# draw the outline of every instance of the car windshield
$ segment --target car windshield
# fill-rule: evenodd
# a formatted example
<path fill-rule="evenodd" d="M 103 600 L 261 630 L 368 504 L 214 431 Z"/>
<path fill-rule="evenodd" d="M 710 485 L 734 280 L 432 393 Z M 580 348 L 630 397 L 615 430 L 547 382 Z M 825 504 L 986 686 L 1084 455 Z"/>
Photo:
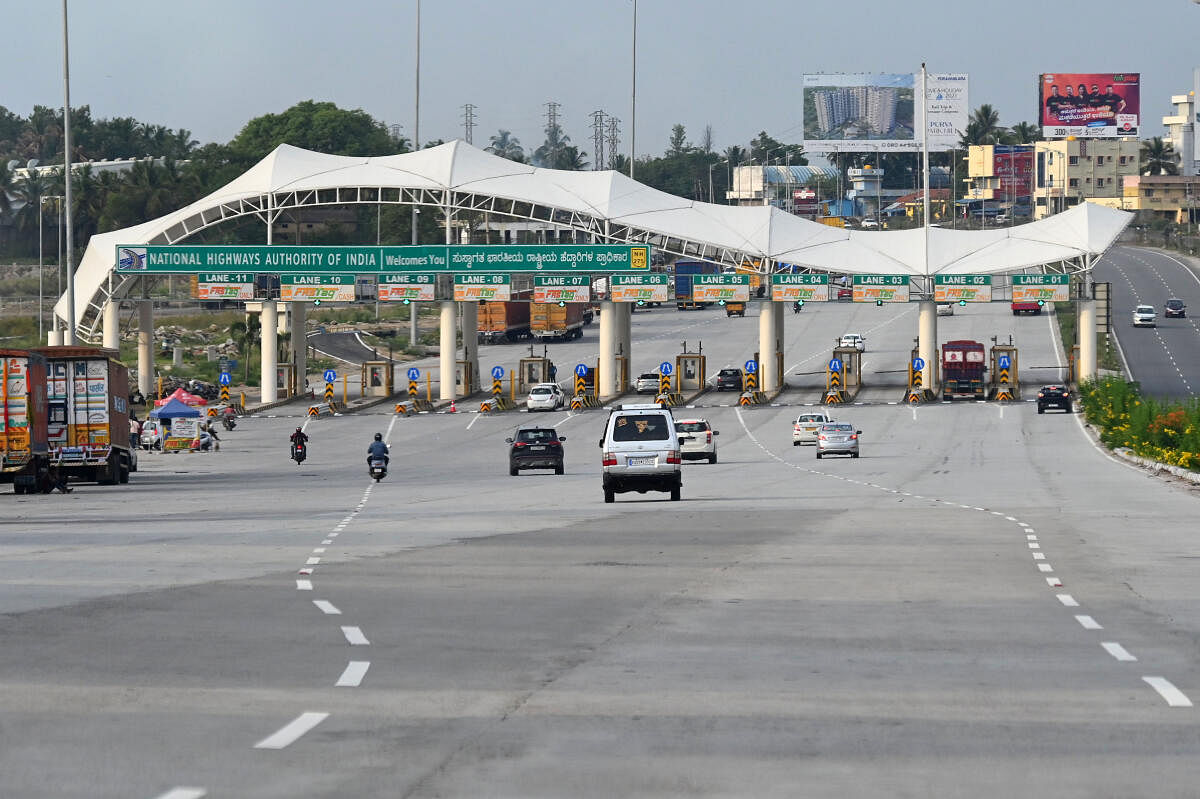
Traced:
<path fill-rule="evenodd" d="M 531 390 L 531 395 L 536 396 L 543 396 L 551 394 L 552 390 L 548 387 L 536 387 Z"/>
<path fill-rule="evenodd" d="M 557 433 L 552 429 L 535 429 L 533 430 L 523 430 L 518 433 L 517 441 L 528 444 L 543 443 L 557 439 Z"/>
<path fill-rule="evenodd" d="M 854 429 L 852 425 L 848 423 L 830 423 L 822 425 L 821 430 L 825 432 L 848 432 Z"/>
<path fill-rule="evenodd" d="M 722 376 L 737 376 L 741 373 L 737 370 L 733 369 L 722 369 L 719 374 Z"/>
<path fill-rule="evenodd" d="M 644 373 L 639 376 L 639 379 L 644 380 L 658 380 L 658 375 L 654 373 Z"/>
<path fill-rule="evenodd" d="M 817 414 L 803 414 L 799 416 L 797 423 L 814 422 L 824 422 L 829 421 L 823 415 Z"/>
<path fill-rule="evenodd" d="M 655 414 L 645 415 L 625 415 L 618 417 L 615 423 L 612 436 L 614 441 L 643 441 L 666 440 L 670 438 L 670 433 L 664 416 Z"/>
<path fill-rule="evenodd" d="M 701 421 L 685 421 L 676 423 L 676 430 L 679 432 L 685 432 L 690 433 L 706 431 L 709 427 L 707 422 Z"/>
<path fill-rule="evenodd" d="M 1154 309 L 1150 306 L 1141 305 L 1137 307 L 1136 312 L 1139 313 L 1154 313 Z"/>
<path fill-rule="evenodd" d="M 1177 299 L 1167 300 L 1166 307 L 1173 309 L 1183 307 L 1182 301 Z"/>

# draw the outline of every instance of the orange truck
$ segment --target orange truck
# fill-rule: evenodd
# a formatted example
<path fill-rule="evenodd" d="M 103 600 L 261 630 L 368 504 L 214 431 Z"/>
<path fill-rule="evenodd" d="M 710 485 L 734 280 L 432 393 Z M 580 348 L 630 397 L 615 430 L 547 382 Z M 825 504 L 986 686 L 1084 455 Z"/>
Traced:
<path fill-rule="evenodd" d="M 16 494 L 32 493 L 47 489 L 50 460 L 50 449 L 48 440 L 47 363 L 43 355 L 25 350 L 0 349 L 0 482 L 12 483 Z"/>
<path fill-rule="evenodd" d="M 587 303 L 530 303 L 530 331 L 533 336 L 540 339 L 567 340 L 581 338 L 583 334 L 585 308 L 589 307 Z"/>
<path fill-rule="evenodd" d="M 483 343 L 512 342 L 530 336 L 530 303 L 526 301 L 483 301 L 479 303 L 478 324 L 478 339 Z"/>
<path fill-rule="evenodd" d="M 116 351 L 97 347 L 69 345 L 37 348 L 33 351 L 45 357 L 47 368 L 46 389 L 48 413 L 48 436 L 51 460 L 64 477 L 107 484 L 128 483 L 130 472 L 136 471 L 136 454 L 131 447 L 129 425 L 129 384 L 127 367 L 115 358 Z"/>

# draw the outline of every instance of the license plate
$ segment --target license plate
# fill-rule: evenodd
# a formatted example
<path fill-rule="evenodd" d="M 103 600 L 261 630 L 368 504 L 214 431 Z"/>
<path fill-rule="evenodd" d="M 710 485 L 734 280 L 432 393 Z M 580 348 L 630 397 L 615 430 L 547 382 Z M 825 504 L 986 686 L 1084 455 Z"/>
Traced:
<path fill-rule="evenodd" d="M 546 449 L 546 446 L 540 445 L 530 446 L 530 451 L 542 451 Z"/>
<path fill-rule="evenodd" d="M 627 460 L 627 466 L 654 466 L 656 458 L 652 456 L 647 457 L 629 457 Z"/>

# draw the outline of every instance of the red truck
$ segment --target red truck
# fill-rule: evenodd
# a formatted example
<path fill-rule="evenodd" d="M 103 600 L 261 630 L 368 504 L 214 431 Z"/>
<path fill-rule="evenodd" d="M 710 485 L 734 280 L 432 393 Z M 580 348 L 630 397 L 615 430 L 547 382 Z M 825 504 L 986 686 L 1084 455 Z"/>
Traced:
<path fill-rule="evenodd" d="M 50 454 L 48 438 L 47 363 L 43 355 L 25 350 L 0 349 L 0 482 L 12 483 L 16 494 L 31 493 L 47 489 Z"/>
<path fill-rule="evenodd" d="M 941 379 L 943 400 L 950 400 L 957 397 L 964 397 L 982 400 L 986 395 L 985 371 L 986 367 L 984 345 L 979 342 L 967 340 L 945 342 L 942 347 Z"/>
<path fill-rule="evenodd" d="M 1017 316 L 1023 313 L 1036 315 L 1040 315 L 1043 305 L 1036 301 L 1032 302 L 1011 302 L 1010 305 L 1013 315 Z"/>

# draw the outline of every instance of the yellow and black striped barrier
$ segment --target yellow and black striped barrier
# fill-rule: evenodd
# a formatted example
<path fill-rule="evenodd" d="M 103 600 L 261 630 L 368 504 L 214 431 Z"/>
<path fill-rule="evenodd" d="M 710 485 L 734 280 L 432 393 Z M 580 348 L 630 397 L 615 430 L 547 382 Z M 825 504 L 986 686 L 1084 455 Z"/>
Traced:
<path fill-rule="evenodd" d="M 207 410 L 207 417 L 214 418 L 218 415 L 216 407 L 208 407 Z"/>
<path fill-rule="evenodd" d="M 669 375 L 665 374 L 660 374 L 659 385 L 659 394 L 662 395 L 671 393 L 671 379 Z"/>
<path fill-rule="evenodd" d="M 230 401 L 229 387 L 226 385 L 220 385 L 220 403 L 228 404 Z"/>
<path fill-rule="evenodd" d="M 683 394 L 668 391 L 659 393 L 655 401 L 662 407 L 667 408 L 682 405 L 684 401 Z"/>
<path fill-rule="evenodd" d="M 328 403 L 332 402 L 334 397 L 334 384 L 331 382 L 325 382 L 324 399 L 327 404 Z"/>
<path fill-rule="evenodd" d="M 766 396 L 764 392 L 756 391 L 745 391 L 740 396 L 738 405 L 743 406 L 747 406 L 761 404 L 766 401 Z"/>
<path fill-rule="evenodd" d="M 584 408 L 599 407 L 601 403 L 594 394 L 576 394 L 571 400 L 570 406 L 572 410 L 580 410 Z"/>
<path fill-rule="evenodd" d="M 576 374 L 574 386 L 575 386 L 574 391 L 575 396 L 580 396 L 587 393 L 587 382 L 585 377 L 577 375 Z"/>
<path fill-rule="evenodd" d="M 495 397 L 501 397 L 503 393 L 503 381 L 500 379 L 493 379 L 491 393 Z"/>
<path fill-rule="evenodd" d="M 839 389 L 832 389 L 827 391 L 824 401 L 824 404 L 830 405 L 835 404 L 841 404 L 845 402 L 845 397 L 844 392 Z"/>
<path fill-rule="evenodd" d="M 496 411 L 504 411 L 513 409 L 516 406 L 510 398 L 499 395 L 484 401 L 480 404 L 480 413 L 486 413 Z"/>
<path fill-rule="evenodd" d="M 410 403 L 405 402 L 395 403 L 394 413 L 397 414 L 407 416 L 414 411 Z"/>
<path fill-rule="evenodd" d="M 408 387 L 408 392 L 409 397 L 415 400 L 418 395 L 418 385 L 417 381 L 413 380 L 409 380 Z"/>
<path fill-rule="evenodd" d="M 743 392 L 755 392 L 757 388 L 757 382 L 756 373 L 750 373 L 743 371 Z"/>

